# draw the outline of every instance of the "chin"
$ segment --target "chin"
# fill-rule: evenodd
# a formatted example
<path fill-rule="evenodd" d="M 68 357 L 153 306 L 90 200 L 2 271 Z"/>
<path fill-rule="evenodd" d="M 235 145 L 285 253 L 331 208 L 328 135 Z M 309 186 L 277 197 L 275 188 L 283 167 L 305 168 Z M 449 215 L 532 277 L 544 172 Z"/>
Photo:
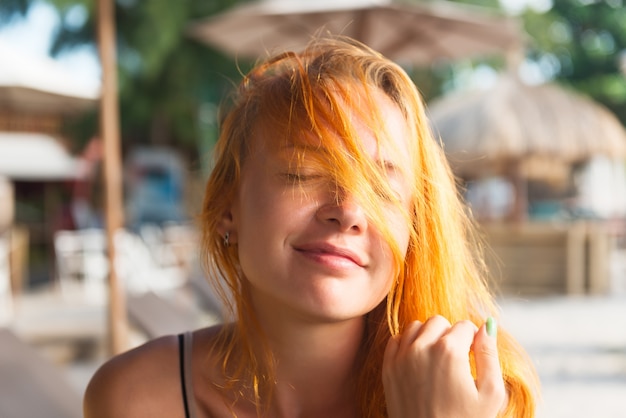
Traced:
<path fill-rule="evenodd" d="M 331 304 L 314 304 L 305 309 L 307 316 L 310 316 L 312 321 L 329 324 L 355 320 L 356 319 L 362 318 L 374 309 L 378 305 L 356 306 L 350 306 L 344 301 L 338 301 Z"/>

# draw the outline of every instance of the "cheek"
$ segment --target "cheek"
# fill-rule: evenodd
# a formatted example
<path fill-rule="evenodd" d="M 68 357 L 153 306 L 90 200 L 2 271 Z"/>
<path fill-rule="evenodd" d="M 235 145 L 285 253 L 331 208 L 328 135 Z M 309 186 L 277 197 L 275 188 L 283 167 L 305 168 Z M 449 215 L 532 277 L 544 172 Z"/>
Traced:
<path fill-rule="evenodd" d="M 233 213 L 233 219 L 239 242 L 240 250 L 249 247 L 251 244 L 268 239 L 267 235 L 267 231 L 271 231 L 276 228 L 274 218 L 277 209 L 270 198 L 263 194 L 262 190 L 251 188 L 247 190 L 242 190 L 237 207 Z"/>
<path fill-rule="evenodd" d="M 406 256 L 408 249 L 410 235 L 408 227 L 406 225 L 402 225 L 402 227 L 400 231 L 396 233 L 396 239 L 403 258 Z"/>
<path fill-rule="evenodd" d="M 400 251 L 402 257 L 406 256 L 408 249 L 409 242 L 410 238 L 410 227 L 406 216 L 398 211 L 394 211 L 393 213 L 389 214 L 388 219 L 390 219 L 390 223 L 389 225 L 390 231 Z"/>
<path fill-rule="evenodd" d="M 375 245 L 379 247 L 379 266 L 377 274 L 380 285 L 380 289 L 385 291 L 385 296 L 391 288 L 399 269 L 403 268 L 400 266 L 396 266 L 396 260 L 391 246 L 382 235 L 379 235 Z M 409 237 L 409 233 L 405 225 L 396 221 L 388 225 L 391 237 L 400 252 L 400 263 L 402 263 L 408 250 Z"/>
<path fill-rule="evenodd" d="M 298 222 L 302 223 L 304 214 L 307 210 L 307 206 L 289 190 L 285 190 L 262 181 L 250 181 L 241 188 L 237 207 L 233 214 L 233 218 L 238 232 L 242 240 L 250 240 L 256 242 L 265 240 L 269 241 L 284 240 L 284 235 L 289 233 Z"/>

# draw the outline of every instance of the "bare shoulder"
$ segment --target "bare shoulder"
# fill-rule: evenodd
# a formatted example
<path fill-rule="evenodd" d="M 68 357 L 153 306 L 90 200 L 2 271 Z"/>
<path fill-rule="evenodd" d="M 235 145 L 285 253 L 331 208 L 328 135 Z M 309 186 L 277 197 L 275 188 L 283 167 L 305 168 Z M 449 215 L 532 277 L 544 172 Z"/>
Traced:
<path fill-rule="evenodd" d="M 150 341 L 145 344 L 114 357 L 101 366 L 92 378 L 86 390 L 84 400 L 84 418 L 165 417 L 184 417 L 180 386 L 178 341 L 176 336 L 167 336 Z"/>

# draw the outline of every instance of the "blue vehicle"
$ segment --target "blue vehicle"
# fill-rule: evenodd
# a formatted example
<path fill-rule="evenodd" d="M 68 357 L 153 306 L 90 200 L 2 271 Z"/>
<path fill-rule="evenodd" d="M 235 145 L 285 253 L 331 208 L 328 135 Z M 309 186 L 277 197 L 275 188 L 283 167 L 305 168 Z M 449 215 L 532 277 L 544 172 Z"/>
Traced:
<path fill-rule="evenodd" d="M 132 229 L 136 229 L 143 224 L 151 224 L 162 225 L 166 223 L 176 223 L 185 221 L 183 197 L 185 172 L 183 160 L 174 150 L 163 148 L 138 148 L 131 153 L 126 161 L 125 173 L 126 187 L 126 207 L 127 225 Z"/>

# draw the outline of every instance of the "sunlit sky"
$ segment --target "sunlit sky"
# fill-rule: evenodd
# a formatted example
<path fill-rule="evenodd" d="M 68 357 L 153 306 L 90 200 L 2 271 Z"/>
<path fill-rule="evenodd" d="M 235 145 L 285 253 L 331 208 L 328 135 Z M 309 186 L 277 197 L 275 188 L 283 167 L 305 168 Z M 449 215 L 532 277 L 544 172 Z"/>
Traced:
<path fill-rule="evenodd" d="M 53 7 L 43 2 L 37 2 L 31 9 L 25 20 L 17 18 L 5 26 L 0 26 L 0 41 L 9 44 L 22 53 L 37 57 L 48 56 L 51 38 L 58 23 L 58 17 Z M 73 49 L 70 53 L 66 53 L 55 59 L 59 64 L 65 68 L 75 82 L 91 87 L 99 85 L 100 81 L 100 68 L 97 55 L 95 50 L 86 47 Z M 537 10 L 545 10 L 549 8 L 552 0 L 500 0 L 508 12 L 512 14 L 517 14 L 525 7 L 531 7 Z M 80 11 L 76 19 L 81 19 Z"/>
<path fill-rule="evenodd" d="M 8 44 L 23 54 L 35 57 L 47 57 L 51 42 L 51 38 L 58 23 L 58 17 L 53 7 L 44 3 L 37 3 L 31 9 L 26 19 L 17 18 L 8 24 L 0 27 L 0 42 Z M 55 59 L 68 73 L 75 82 L 89 87 L 98 86 L 100 82 L 100 67 L 95 49 L 86 47 L 84 48 L 77 48 Z"/>

